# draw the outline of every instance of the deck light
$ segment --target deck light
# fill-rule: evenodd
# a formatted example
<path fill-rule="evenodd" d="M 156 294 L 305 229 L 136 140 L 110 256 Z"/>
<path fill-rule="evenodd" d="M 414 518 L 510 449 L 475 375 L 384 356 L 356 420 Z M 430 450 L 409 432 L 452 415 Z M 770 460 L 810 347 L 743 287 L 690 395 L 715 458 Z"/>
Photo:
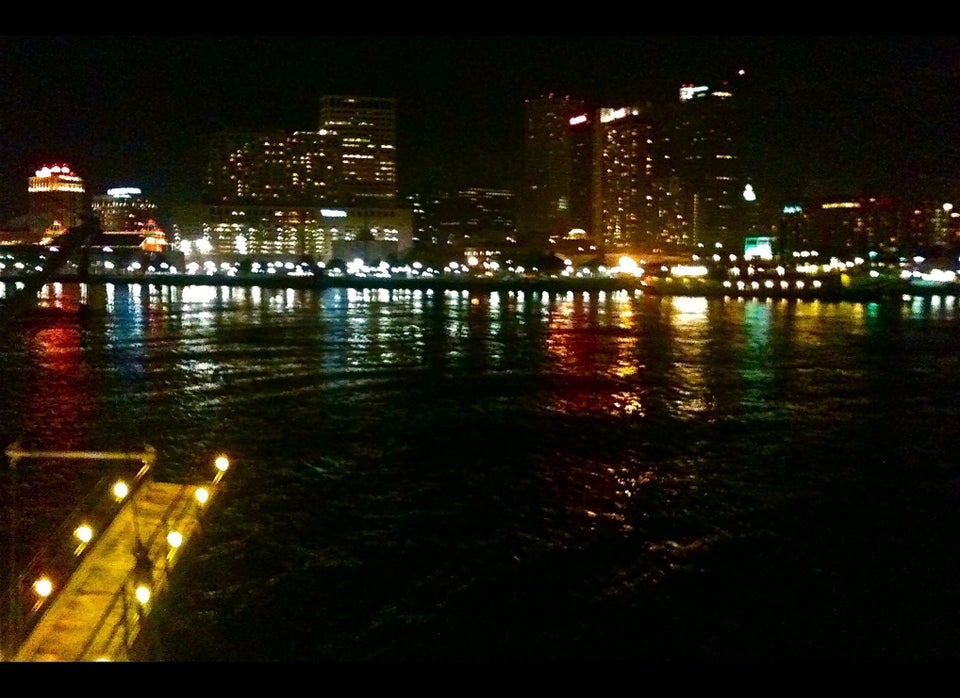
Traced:
<path fill-rule="evenodd" d="M 93 532 L 92 528 L 88 525 L 82 523 L 75 531 L 75 536 L 84 544 L 89 543 L 93 536 Z"/>
<path fill-rule="evenodd" d="M 80 542 L 74 551 L 74 555 L 80 555 L 92 539 L 93 537 L 93 530 L 88 524 L 81 524 L 73 533 Z"/>
<path fill-rule="evenodd" d="M 225 456 L 221 455 L 215 459 L 215 465 L 217 469 L 217 472 L 212 483 L 218 484 L 229 467 L 229 459 Z"/>
<path fill-rule="evenodd" d="M 44 576 L 39 578 L 34 582 L 33 587 L 34 591 L 42 598 L 46 598 L 52 593 L 53 587 L 51 580 L 48 577 Z"/>
<path fill-rule="evenodd" d="M 136 587 L 135 592 L 135 596 L 140 603 L 144 606 L 149 600 L 151 595 L 151 591 L 149 587 L 145 584 L 141 584 Z"/>

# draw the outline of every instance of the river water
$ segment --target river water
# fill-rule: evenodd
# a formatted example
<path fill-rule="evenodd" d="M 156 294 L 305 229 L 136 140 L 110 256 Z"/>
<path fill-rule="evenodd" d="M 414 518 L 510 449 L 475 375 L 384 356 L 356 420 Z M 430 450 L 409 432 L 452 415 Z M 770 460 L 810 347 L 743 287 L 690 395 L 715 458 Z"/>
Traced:
<path fill-rule="evenodd" d="M 146 656 L 165 661 L 560 661 L 957 660 L 960 656 L 960 302 L 950 295 L 872 303 L 652 296 L 637 292 L 548 293 L 347 289 L 302 290 L 146 284 L 51 284 L 44 289 L 44 306 L 90 307 L 87 317 L 34 313 L 0 333 L 0 441 L 62 449 L 157 449 L 156 479 L 189 481 L 223 451 L 233 459 L 221 498 L 151 616 Z M 40 538 L 99 473 L 76 463 L 54 469 L 21 467 L 17 475 L 23 547 Z"/>

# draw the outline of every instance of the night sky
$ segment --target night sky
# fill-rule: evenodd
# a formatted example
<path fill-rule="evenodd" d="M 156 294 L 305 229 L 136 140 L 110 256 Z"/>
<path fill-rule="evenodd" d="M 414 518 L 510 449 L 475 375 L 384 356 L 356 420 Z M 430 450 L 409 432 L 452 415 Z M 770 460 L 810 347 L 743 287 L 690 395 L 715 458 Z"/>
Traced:
<path fill-rule="evenodd" d="M 635 101 L 671 102 L 682 83 L 715 85 L 742 67 L 748 72 L 745 95 L 758 159 L 756 190 L 779 199 L 800 195 L 810 179 L 866 189 L 897 189 L 906 183 L 960 181 L 960 39 L 952 36 L 601 36 L 403 35 L 373 36 L 0 36 L 0 219 L 6 220 L 26 207 L 26 179 L 41 165 L 66 161 L 96 194 L 114 186 L 139 186 L 163 207 L 195 200 L 204 167 L 208 135 L 225 128 L 316 130 L 319 98 L 326 93 L 395 97 L 397 101 L 399 186 L 402 194 L 463 185 L 517 189 L 522 170 L 523 100 L 554 91 L 608 106 Z"/>

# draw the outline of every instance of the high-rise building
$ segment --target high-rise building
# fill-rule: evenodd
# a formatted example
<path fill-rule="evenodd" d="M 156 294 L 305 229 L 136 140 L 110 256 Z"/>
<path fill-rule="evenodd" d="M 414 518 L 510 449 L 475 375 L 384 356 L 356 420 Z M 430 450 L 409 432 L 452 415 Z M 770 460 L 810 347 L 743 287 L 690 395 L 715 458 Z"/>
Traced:
<path fill-rule="evenodd" d="M 569 226 L 567 234 L 592 237 L 594 189 L 594 141 L 595 115 L 587 111 L 571 116 L 569 124 L 572 151 L 571 164 L 571 190 L 569 196 Z"/>
<path fill-rule="evenodd" d="M 584 101 L 569 97 L 549 94 L 544 96 L 526 101 L 522 185 L 519 193 L 517 228 L 519 241 L 522 245 L 545 249 L 549 240 L 565 237 L 572 228 L 582 227 L 590 221 L 582 207 L 590 200 L 589 181 L 584 175 L 590 171 L 591 145 L 589 137 L 589 118 Z"/>
<path fill-rule="evenodd" d="M 784 210 L 778 230 L 779 243 L 778 247 L 784 257 L 803 250 L 814 250 L 827 261 L 832 255 L 847 260 L 858 256 L 865 258 L 901 244 L 906 249 L 917 249 L 906 233 L 909 223 L 901 203 L 893 197 L 860 196 L 856 197 L 832 197 L 807 200 L 801 205 Z"/>
<path fill-rule="evenodd" d="M 337 200 L 332 204 L 348 207 L 392 207 L 396 205 L 398 194 L 397 176 L 395 100 L 391 98 L 332 95 L 321 97 L 318 130 L 335 132 L 337 136 L 339 166 L 334 166 L 337 175 Z"/>
<path fill-rule="evenodd" d="M 451 192 L 441 192 L 423 206 L 425 236 L 432 242 L 459 252 L 467 248 L 480 247 L 498 251 L 515 246 L 516 227 L 515 218 L 515 196 L 509 190 L 473 187 Z"/>
<path fill-rule="evenodd" d="M 739 250 L 750 225 L 747 206 L 754 203 L 744 201 L 744 191 L 748 183 L 744 170 L 746 151 L 742 118 L 732 82 L 724 81 L 718 89 L 702 85 L 683 85 L 679 91 L 679 101 L 668 110 L 665 139 L 665 178 L 658 180 L 673 198 L 668 215 L 671 236 L 694 245 L 713 247 L 719 244 Z"/>
<path fill-rule="evenodd" d="M 252 133 L 223 133 L 213 140 L 201 207 L 173 231 L 178 246 L 202 238 L 204 247 L 221 256 L 312 257 L 329 260 L 334 254 L 334 243 L 349 242 L 351 254 L 360 254 L 366 245 L 380 258 L 388 247 L 399 254 L 412 244 L 412 210 L 398 205 L 396 177 L 395 122 L 393 99 L 359 97 L 325 97 L 321 100 L 320 127 L 317 131 L 286 132 L 274 130 Z"/>
<path fill-rule="evenodd" d="M 83 180 L 64 163 L 51 166 L 43 166 L 28 180 L 28 234 L 31 239 L 38 242 L 46 237 L 52 237 L 46 233 L 49 229 L 55 235 L 81 223 L 88 206 L 88 199 L 85 192 Z"/>
<path fill-rule="evenodd" d="M 156 222 L 157 205 L 144 196 L 139 188 L 133 187 L 110 188 L 105 195 L 92 196 L 91 209 L 99 221 L 101 233 L 95 244 L 111 248 L 135 248 L 148 252 L 166 252 L 166 239 L 164 231 Z"/>
<path fill-rule="evenodd" d="M 109 189 L 105 195 L 97 195 L 92 197 L 91 206 L 93 213 L 97 216 L 102 230 L 106 232 L 137 232 L 146 229 L 151 221 L 155 222 L 157 215 L 157 208 L 156 204 L 144 196 L 141 189 L 134 187 L 119 187 Z"/>
<path fill-rule="evenodd" d="M 594 127 L 593 234 L 602 244 L 602 248 L 607 254 L 620 249 L 654 246 L 658 239 L 658 221 L 654 183 L 655 179 L 653 147 L 655 132 L 655 124 L 652 104 L 643 104 L 614 108 L 600 108 Z"/>
<path fill-rule="evenodd" d="M 324 130 L 313 132 L 286 132 L 278 130 L 259 132 L 221 132 L 211 142 L 203 202 L 209 205 L 238 204 L 343 205 L 336 190 L 340 183 L 337 133 Z"/>

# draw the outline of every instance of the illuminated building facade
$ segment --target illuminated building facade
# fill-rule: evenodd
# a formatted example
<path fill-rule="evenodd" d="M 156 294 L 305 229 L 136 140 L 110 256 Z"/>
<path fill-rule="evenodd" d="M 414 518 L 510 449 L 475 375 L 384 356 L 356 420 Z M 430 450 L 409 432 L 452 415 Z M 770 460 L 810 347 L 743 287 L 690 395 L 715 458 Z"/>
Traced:
<path fill-rule="evenodd" d="M 274 130 L 263 132 L 226 132 L 218 134 L 211 144 L 203 200 L 207 205 L 246 204 L 252 205 L 269 204 L 315 206 L 338 203 L 341 198 L 335 190 L 340 181 L 337 134 L 327 131 L 287 133 L 283 131 Z"/>
<path fill-rule="evenodd" d="M 134 187 L 120 187 L 107 190 L 107 195 L 100 195 L 92 197 L 91 208 L 98 219 L 101 227 L 101 235 L 95 246 L 117 250 L 123 248 L 128 250 L 137 249 L 150 253 L 164 253 L 168 247 L 164 231 L 156 223 L 157 205 L 142 195 L 141 189 Z"/>
<path fill-rule="evenodd" d="M 193 252 L 207 250 L 215 256 L 228 259 L 253 258 L 294 260 L 308 258 L 318 261 L 328 261 L 334 257 L 335 244 L 343 241 L 374 242 L 379 250 L 388 249 L 398 256 L 411 247 L 412 209 L 404 207 L 360 209 L 341 209 L 295 206 L 244 205 L 240 206 L 210 206 L 205 208 L 199 227 L 199 234 L 175 236 L 175 245 L 188 256 Z"/>
<path fill-rule="evenodd" d="M 718 89 L 697 85 L 683 85 L 679 92 L 679 101 L 664 111 L 668 131 L 665 135 L 664 150 L 665 179 L 660 180 L 663 194 L 661 198 L 662 220 L 667 222 L 672 237 L 685 240 L 689 244 L 713 247 L 718 243 L 736 250 L 741 248 L 749 226 L 748 209 L 743 194 L 747 183 L 744 171 L 745 144 L 743 124 L 733 84 L 725 80 Z"/>
<path fill-rule="evenodd" d="M 332 126 L 314 131 L 287 132 L 276 130 L 252 133 L 222 133 L 212 142 L 201 208 L 183 221 L 174 234 L 177 245 L 200 240 L 216 255 L 233 258 L 246 256 L 329 259 L 333 254 L 333 243 L 340 240 L 376 240 L 401 252 L 411 245 L 412 211 L 397 204 L 393 105 L 392 100 L 341 97 L 324 99 L 320 118 Z"/>
<path fill-rule="evenodd" d="M 91 209 L 98 219 L 102 230 L 106 232 L 136 232 L 146 229 L 157 216 L 157 208 L 156 204 L 144 197 L 141 190 L 135 187 L 121 187 L 108 190 L 106 195 L 92 196 Z"/>
<path fill-rule="evenodd" d="M 518 199 L 517 231 L 520 244 L 545 249 L 549 240 L 565 237 L 572 228 L 585 226 L 590 223 L 589 211 L 592 198 L 590 188 L 592 181 L 589 175 L 591 158 L 590 121 L 584 101 L 550 94 L 526 101 L 522 184 Z"/>
<path fill-rule="evenodd" d="M 333 170 L 336 174 L 336 195 L 327 201 L 331 206 L 368 208 L 396 206 L 397 199 L 395 99 L 389 98 L 331 95 L 320 98 L 319 131 L 336 133 L 337 152 L 333 153 Z"/>
<path fill-rule="evenodd" d="M 891 197 L 862 196 L 847 198 L 825 198 L 807 201 L 802 204 L 786 207 L 782 213 L 778 229 L 778 252 L 786 258 L 796 252 L 816 251 L 820 257 L 834 256 L 844 259 L 860 256 L 865 258 L 871 254 L 895 249 L 910 250 L 922 250 L 929 241 L 910 239 L 909 222 L 900 203 Z"/>
<path fill-rule="evenodd" d="M 922 255 L 935 254 L 942 250 L 960 253 L 960 214 L 952 203 L 928 200 L 919 202 L 911 207 L 904 223 L 903 247 L 909 255 L 917 254 Z"/>
<path fill-rule="evenodd" d="M 659 233 L 657 210 L 654 198 L 655 192 L 654 151 L 655 121 L 652 105 L 647 104 L 613 108 L 600 108 L 594 125 L 593 212 L 593 232 L 606 252 L 649 245 L 656 242 Z"/>
<path fill-rule="evenodd" d="M 29 206 L 28 211 L 28 235 L 32 241 L 38 242 L 48 236 L 48 230 L 54 234 L 58 231 L 64 232 L 69 228 L 80 224 L 88 205 L 83 180 L 65 164 L 41 167 L 28 181 Z"/>
<path fill-rule="evenodd" d="M 570 235 L 592 237 L 590 233 L 593 225 L 594 179 L 594 130 L 595 114 L 585 111 L 573 116 L 568 123 L 571 137 L 572 155 L 571 178 L 571 189 L 569 197 L 569 227 L 566 233 L 566 238 Z"/>

